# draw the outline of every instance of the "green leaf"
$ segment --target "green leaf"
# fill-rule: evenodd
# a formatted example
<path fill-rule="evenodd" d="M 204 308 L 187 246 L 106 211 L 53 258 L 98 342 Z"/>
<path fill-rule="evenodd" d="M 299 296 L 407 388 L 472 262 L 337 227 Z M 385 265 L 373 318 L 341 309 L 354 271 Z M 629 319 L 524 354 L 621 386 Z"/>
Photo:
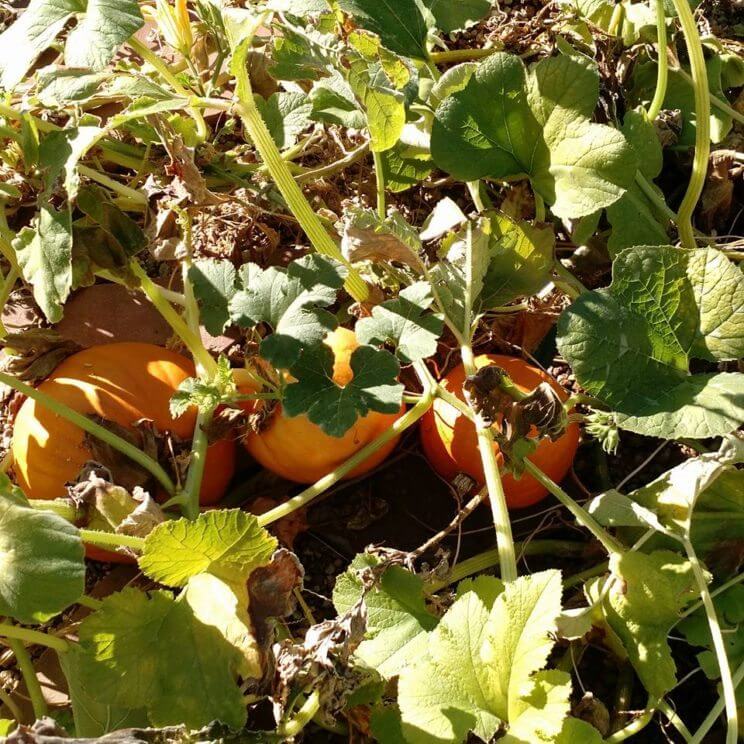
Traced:
<path fill-rule="evenodd" d="M 0 61 L 0 87 L 10 90 L 20 82 L 39 55 L 49 47 L 74 15 L 77 22 L 69 34 L 65 48 L 65 61 L 68 66 L 101 70 L 108 64 L 122 43 L 144 25 L 137 0 L 90 0 L 86 3 L 75 0 L 33 0 L 18 20 L 0 36 L 0 48 L 9 52 Z"/>
<path fill-rule="evenodd" d="M 489 215 L 489 264 L 484 280 L 480 300 L 484 310 L 504 305 L 520 297 L 533 295 L 548 283 L 552 267 L 555 238 L 552 228 L 537 228 L 524 221 L 517 222 L 502 214 Z"/>
<path fill-rule="evenodd" d="M 395 676 L 418 659 L 425 651 L 428 638 L 427 632 L 436 627 L 437 619 L 427 608 L 425 603 L 423 582 L 418 576 L 402 568 L 394 566 L 386 569 L 375 586 L 365 594 L 362 583 L 358 576 L 359 571 L 376 568 L 380 560 L 368 554 L 359 554 L 354 560 L 347 571 L 338 577 L 333 594 L 333 602 L 338 614 L 346 613 L 355 605 L 363 594 L 367 612 L 367 631 L 365 639 L 355 652 L 356 656 L 387 679 Z"/>
<path fill-rule="evenodd" d="M 190 578 L 184 591 L 183 600 L 189 604 L 197 620 L 205 624 L 216 628 L 226 640 L 230 642 L 241 654 L 241 661 L 238 670 L 242 678 L 258 679 L 262 677 L 261 651 L 251 629 L 251 620 L 244 594 L 235 592 L 231 586 L 215 576 L 207 573 L 200 573 Z"/>
<path fill-rule="evenodd" d="M 400 139 L 406 120 L 405 95 L 397 83 L 389 78 L 383 64 L 378 60 L 370 62 L 367 58 L 359 57 L 350 62 L 349 85 L 355 96 L 365 109 L 367 126 L 370 133 L 370 147 L 373 152 L 383 152 L 393 147 Z M 378 46 L 375 51 L 377 56 L 382 53 Z M 408 68 L 402 67 L 395 68 L 404 70 L 404 78 Z"/>
<path fill-rule="evenodd" d="M 305 93 L 280 91 L 273 94 L 267 99 L 255 95 L 256 105 L 268 128 L 277 146 L 281 150 L 291 147 L 296 143 L 298 135 L 307 128 L 310 122 L 309 116 L 313 106 Z"/>
<path fill-rule="evenodd" d="M 437 28 L 447 34 L 467 28 L 483 18 L 492 8 L 491 0 L 424 0 L 425 4 L 433 14 Z"/>
<path fill-rule="evenodd" d="M 627 248 L 615 259 L 611 287 L 583 294 L 561 316 L 558 326 L 558 346 L 583 388 L 615 409 L 619 425 L 634 432 L 667 438 L 686 437 L 699 438 L 722 435 L 736 428 L 744 417 L 744 376 L 736 373 L 689 374 L 688 369 L 691 358 L 720 361 L 744 356 L 744 316 L 741 312 L 744 282 L 740 269 L 712 247 L 690 251 L 665 246 Z"/>
<path fill-rule="evenodd" d="M 84 662 L 83 655 L 78 645 L 72 645 L 66 653 L 58 655 L 58 659 L 68 684 L 68 689 L 75 725 L 75 734 L 79 737 L 97 738 L 113 731 L 129 728 L 148 727 L 147 711 L 143 708 L 138 709 L 118 708 L 94 699 L 86 688 L 82 681 L 81 666 Z"/>
<path fill-rule="evenodd" d="M 528 174 L 535 189 L 552 207 L 553 214 L 560 217 L 576 218 L 590 214 L 617 201 L 633 180 L 637 162 L 623 135 L 613 128 L 590 121 L 598 96 L 598 74 L 595 66 L 583 58 L 563 55 L 542 60 L 527 71 L 519 57 L 497 52 L 481 62 L 464 87 L 448 96 L 436 110 L 431 142 L 432 157 L 437 165 L 461 180 L 470 181 L 484 177 L 507 178 Z"/>
<path fill-rule="evenodd" d="M 338 290 L 342 287 L 345 271 L 340 265 L 325 257 L 313 254 L 292 262 L 286 270 L 274 266 L 264 270 L 253 263 L 241 267 L 240 273 L 243 289 L 237 292 L 229 303 L 232 321 L 244 327 L 251 327 L 263 321 L 272 327 L 273 333 L 261 341 L 260 354 L 278 368 L 288 368 L 295 364 L 304 347 L 319 344 L 329 332 L 338 326 L 334 315 L 320 308 L 332 305 L 336 300 Z"/>
<path fill-rule="evenodd" d="M 682 146 L 693 146 L 695 141 L 695 114 L 694 91 L 689 78 L 689 68 L 684 75 L 673 69 L 669 69 L 667 88 L 663 105 L 665 109 L 679 109 L 682 113 L 683 124 L 678 143 Z M 714 47 L 713 53 L 705 59 L 710 93 L 721 100 L 727 101 L 723 83 L 723 78 L 727 63 L 732 55 Z M 654 93 L 656 82 L 656 63 L 646 62 L 637 66 L 633 80 L 633 95 L 638 102 L 650 101 Z M 710 119 L 711 141 L 715 143 L 721 142 L 730 131 L 733 123 L 731 116 L 715 106 L 711 106 Z"/>
<path fill-rule="evenodd" d="M 191 377 L 187 378 L 181 382 L 170 400 L 170 411 L 172 416 L 177 417 L 181 416 L 194 405 L 200 412 L 213 412 L 221 403 L 234 399 L 238 392 L 229 360 L 224 356 L 219 356 L 216 372 L 210 379 Z"/>
<path fill-rule="evenodd" d="M 267 564 L 277 545 L 276 539 L 260 526 L 255 516 L 237 509 L 204 512 L 194 521 L 183 519 L 167 521 L 159 525 L 147 536 L 143 552 L 139 560 L 140 569 L 152 579 L 168 586 L 184 587 L 191 577 L 204 573 L 209 573 L 230 584 L 244 583 L 250 573 L 256 568 Z"/>
<path fill-rule="evenodd" d="M 16 251 L 23 278 L 32 285 L 34 298 L 51 324 L 57 322 L 63 317 L 63 304 L 67 298 L 72 286 L 72 233 L 71 216 L 69 210 L 56 211 L 52 205 L 43 204 L 31 227 L 24 227 L 13 241 L 13 247 Z"/>
<path fill-rule="evenodd" d="M 237 273 L 232 262 L 225 259 L 208 259 L 195 261 L 189 269 L 188 275 L 193 287 L 194 293 L 199 303 L 201 320 L 208 332 L 214 336 L 220 335 L 230 320 L 229 304 L 236 292 Z"/>
<path fill-rule="evenodd" d="M 431 172 L 434 166 L 428 151 L 404 145 L 402 142 L 397 142 L 395 146 L 381 153 L 382 167 L 386 189 L 392 193 L 396 193 L 404 191 L 424 180 Z"/>
<path fill-rule="evenodd" d="M 0 35 L 0 48 L 4 52 L 0 60 L 0 88 L 11 90 L 20 82 L 39 55 L 48 48 L 70 19 L 81 8 L 78 0 L 57 0 L 53 2 L 46 0 L 31 0 L 27 8 L 16 21 Z"/>
<path fill-rule="evenodd" d="M 238 730 L 246 723 L 246 708 L 236 677 L 236 671 L 241 661 L 239 651 L 216 629 L 197 620 L 188 602 L 176 599 L 168 592 L 160 590 L 146 594 L 131 587 L 106 597 L 100 609 L 84 619 L 79 628 L 81 650 L 80 677 L 85 689 L 97 700 L 120 708 L 133 709 L 147 708 L 150 722 L 154 726 L 183 725 L 194 730 L 216 719 Z"/>
<path fill-rule="evenodd" d="M 6 483 L 0 503 L 0 615 L 7 615 L 25 624 L 42 623 L 66 609 L 83 595 L 85 587 L 85 573 L 84 550 L 77 528 L 52 512 L 36 510 L 22 503 L 18 492 Z M 10 498 L 4 494 L 10 491 Z"/>
<path fill-rule="evenodd" d="M 42 167 L 46 169 L 45 178 L 45 194 L 50 193 L 54 187 L 58 177 L 63 176 L 63 186 L 67 193 L 70 200 L 76 199 L 80 183 L 77 167 L 79 161 L 85 154 L 105 133 L 102 128 L 86 125 L 53 132 L 45 137 L 40 148 L 40 159 Z"/>
<path fill-rule="evenodd" d="M 667 639 L 670 631 L 679 618 L 679 613 L 696 596 L 695 581 L 689 561 L 670 551 L 656 551 L 649 554 L 632 551 L 621 556 L 613 555 L 610 560 L 611 576 L 616 579 L 603 606 L 608 623 L 621 640 L 630 660 L 649 695 L 656 699 L 666 694 L 676 683 L 676 668 Z"/>
<path fill-rule="evenodd" d="M 467 591 L 458 598 L 429 636 L 426 655 L 400 673 L 399 700 L 406 740 L 412 744 L 427 742 L 462 742 L 470 730 L 485 741 L 490 740 L 503 724 L 507 726 L 503 741 L 513 744 L 524 741 L 537 742 L 553 741 L 560 731 L 569 709 L 570 676 L 560 671 L 539 671 L 545 664 L 553 643 L 551 636 L 561 609 L 561 580 L 558 571 L 547 571 L 518 579 L 506 585 L 494 600 L 489 589 L 486 601 L 475 591 Z"/>
<path fill-rule="evenodd" d="M 403 56 L 419 59 L 427 59 L 426 41 L 431 23 L 431 15 L 420 0 L 339 0 L 339 8 L 350 15 L 359 26 L 378 35 L 383 45 L 388 49 Z"/>
<path fill-rule="evenodd" d="M 401 368 L 395 357 L 387 351 L 367 346 L 359 346 L 351 355 L 350 364 L 353 375 L 352 380 L 341 388 L 333 379 L 334 356 L 330 348 L 323 344 L 307 348 L 290 370 L 297 382 L 287 386 L 283 402 L 283 411 L 290 417 L 304 414 L 328 435 L 340 437 L 361 417 L 372 411 L 393 414 L 400 409 L 404 386 L 396 380 Z"/>
<path fill-rule="evenodd" d="M 145 24 L 137 0 L 87 0 L 85 13 L 68 36 L 65 51 L 65 61 L 68 66 L 103 70 L 124 42 Z"/>
<path fill-rule="evenodd" d="M 11 733 L 18 727 L 18 723 L 14 720 L 10 719 L 0 719 L 0 737 L 6 737 Z"/>
<path fill-rule="evenodd" d="M 351 88 L 345 78 L 333 67 L 329 76 L 322 79 L 314 85 L 310 92 L 309 99 L 311 106 L 310 118 L 316 121 L 332 124 L 339 124 L 348 128 L 361 129 L 365 127 L 366 118 Z"/>
<path fill-rule="evenodd" d="M 332 35 L 321 34 L 314 29 L 306 29 L 306 33 L 302 34 L 283 24 L 281 36 L 277 35 L 273 37 L 273 49 L 271 55 L 271 62 L 269 70 L 273 77 L 280 80 L 317 80 L 326 75 L 329 65 L 329 56 L 328 47 L 336 45 L 338 40 Z"/>
<path fill-rule="evenodd" d="M 730 668 L 737 669 L 744 661 L 744 586 L 737 584 L 714 597 L 715 610 L 721 628 Z M 710 627 L 704 608 L 700 609 L 680 622 L 678 628 L 691 645 L 707 649 L 697 654 L 697 660 L 707 677 L 712 680 L 720 680 L 720 671 L 710 632 Z M 738 706 L 744 705 L 744 690 L 739 686 L 736 690 Z"/>
<path fill-rule="evenodd" d="M 624 248 L 640 245 L 665 244 L 668 240 L 667 232 L 662 225 L 668 222 L 663 216 L 661 225 L 649 199 L 636 183 L 632 183 L 624 195 L 616 202 L 607 208 L 607 216 L 613 228 L 608 244 L 609 255 L 614 256 Z M 663 163 L 662 148 L 653 123 L 649 121 L 643 112 L 632 110 L 626 113 L 622 128 L 623 133 L 635 153 L 639 166 L 639 172 L 651 182 L 661 173 Z M 665 197 L 661 191 L 657 190 L 662 201 Z"/>
<path fill-rule="evenodd" d="M 443 332 L 443 320 L 436 315 L 426 312 L 433 302 L 430 285 L 425 282 L 418 282 L 400 291 L 397 299 L 387 301 L 373 308 L 371 317 L 363 318 L 358 321 L 355 328 L 356 335 L 361 344 L 384 344 L 390 342 L 395 346 L 396 356 L 404 363 L 408 363 L 429 357 L 436 353 L 438 339 Z"/>

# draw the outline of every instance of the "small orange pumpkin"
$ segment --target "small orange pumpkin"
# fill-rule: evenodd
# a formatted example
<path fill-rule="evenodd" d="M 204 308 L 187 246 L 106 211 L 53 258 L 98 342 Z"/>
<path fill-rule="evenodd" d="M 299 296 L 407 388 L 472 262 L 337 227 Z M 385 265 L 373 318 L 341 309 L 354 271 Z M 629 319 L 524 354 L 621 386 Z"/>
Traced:
<path fill-rule="evenodd" d="M 282 477 L 300 483 L 313 483 L 332 471 L 389 428 L 404 411 L 404 406 L 397 414 L 385 414 L 372 411 L 361 418 L 341 437 L 333 437 L 325 433 L 305 416 L 288 417 L 283 414 L 281 406 L 277 406 L 260 432 L 249 432 L 244 441 L 247 450 L 262 466 Z M 325 342 L 334 352 L 333 380 L 340 385 L 346 385 L 353 377 L 350 361 L 352 353 L 360 345 L 353 331 L 340 327 L 328 335 Z M 397 437 L 384 445 L 345 477 L 351 478 L 364 474 L 383 462 L 397 444 Z M 254 409 L 255 405 L 250 403 L 243 406 L 248 410 Z"/>

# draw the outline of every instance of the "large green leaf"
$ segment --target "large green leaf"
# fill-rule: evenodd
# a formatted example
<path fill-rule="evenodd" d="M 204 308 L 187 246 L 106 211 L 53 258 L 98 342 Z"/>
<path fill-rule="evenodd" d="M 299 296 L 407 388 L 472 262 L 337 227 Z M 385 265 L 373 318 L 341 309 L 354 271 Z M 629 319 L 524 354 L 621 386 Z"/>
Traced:
<path fill-rule="evenodd" d="M 189 269 L 189 278 L 193 285 L 194 293 L 199 302 L 201 320 L 209 333 L 216 336 L 222 333 L 230 318 L 229 303 L 236 291 L 237 274 L 233 263 L 226 259 L 206 259 L 195 261 Z"/>
<path fill-rule="evenodd" d="M 428 639 L 427 631 L 433 630 L 437 623 L 437 618 L 426 608 L 422 580 L 414 574 L 399 567 L 391 567 L 385 570 L 375 587 L 365 593 L 357 572 L 364 569 L 374 569 L 380 561 L 367 553 L 355 557 L 347 572 L 338 577 L 333 594 L 334 606 L 339 614 L 349 611 L 363 594 L 367 612 L 367 628 L 366 639 L 357 649 L 356 654 L 364 663 L 375 669 L 386 678 L 391 678 L 416 661 L 425 651 Z"/>
<path fill-rule="evenodd" d="M 277 545 L 276 539 L 260 526 L 255 516 L 238 509 L 205 512 L 193 521 L 183 519 L 167 521 L 159 525 L 147 536 L 143 552 L 139 560 L 140 568 L 151 578 L 163 584 L 179 587 L 184 586 L 191 577 L 204 573 L 209 573 L 231 584 L 244 583 L 253 569 L 268 563 Z"/>
<path fill-rule="evenodd" d="M 469 27 L 485 16 L 492 8 L 492 0 L 424 0 L 425 4 L 433 14 L 436 23 L 436 27 L 445 33 L 449 33 Z"/>
<path fill-rule="evenodd" d="M 627 248 L 614 261 L 612 286 L 581 295 L 562 315 L 558 327 L 558 348 L 570 363 L 580 384 L 591 394 L 603 400 L 617 412 L 620 426 L 640 433 L 669 438 L 686 436 L 700 438 L 724 434 L 738 427 L 744 418 L 744 375 L 736 373 L 689 374 L 688 369 L 691 358 L 719 361 L 744 356 L 744 278 L 740 269 L 712 247 L 690 251 L 664 246 Z"/>
<path fill-rule="evenodd" d="M 427 59 L 426 39 L 428 35 L 431 17 L 422 0 L 339 0 L 339 7 L 352 16 L 358 25 L 379 35 L 383 45 L 392 51 L 403 56 L 421 59 Z"/>
<path fill-rule="evenodd" d="M 363 344 L 392 342 L 395 347 L 395 353 L 402 362 L 409 363 L 432 356 L 436 352 L 438 339 L 443 332 L 443 322 L 441 318 L 428 311 L 433 301 L 430 286 L 425 282 L 418 282 L 400 291 L 397 299 L 387 301 L 373 308 L 371 317 L 362 318 L 357 322 L 355 330 L 359 342 Z"/>
<path fill-rule="evenodd" d="M 296 143 L 298 135 L 307 127 L 310 122 L 309 116 L 313 105 L 308 99 L 307 95 L 301 92 L 292 92 L 280 91 L 272 94 L 267 100 L 257 95 L 255 99 L 256 105 L 264 120 L 277 146 L 281 150 L 287 149 Z"/>
<path fill-rule="evenodd" d="M 548 282 L 553 261 L 554 236 L 551 228 L 537 228 L 524 221 L 516 221 L 503 214 L 490 212 L 483 215 L 475 225 L 469 223 L 456 234 L 451 234 L 445 243 L 448 249 L 446 258 L 438 262 L 430 271 L 438 296 L 450 321 L 467 334 L 471 331 L 463 326 L 478 315 L 506 304 L 521 296 L 531 296 Z"/>
<path fill-rule="evenodd" d="M 188 602 L 176 599 L 168 592 L 159 590 L 146 594 L 133 587 L 106 597 L 100 609 L 84 619 L 79 628 L 81 655 L 79 670 L 81 680 L 87 692 L 96 700 L 123 709 L 147 709 L 151 725 L 159 726 L 184 724 L 194 730 L 216 719 L 237 729 L 245 725 L 246 709 L 236 677 L 236 671 L 241 661 L 240 653 L 217 629 L 198 620 Z"/>
<path fill-rule="evenodd" d="M 612 257 L 625 248 L 637 245 L 653 245 L 666 243 L 668 238 L 666 231 L 662 225 L 669 221 L 665 218 L 657 216 L 649 199 L 636 183 L 632 183 L 624 195 L 616 202 L 607 208 L 607 216 L 613 229 L 608 242 L 608 248 Z M 662 148 L 653 123 L 649 121 L 644 112 L 631 110 L 626 113 L 623 123 L 622 130 L 636 156 L 639 166 L 639 172 L 649 181 L 653 181 L 661 172 L 663 165 L 663 157 Z M 660 198 L 664 198 L 663 193 L 657 190 Z"/>
<path fill-rule="evenodd" d="M 648 554 L 632 551 L 620 556 L 614 555 L 610 559 L 611 576 L 616 580 L 602 606 L 610 626 L 620 639 L 637 673 L 649 694 L 655 699 L 662 698 L 676 683 L 676 668 L 667 639 L 669 632 L 678 619 L 680 611 L 696 596 L 695 581 L 689 561 L 670 551 L 658 551 Z"/>
<path fill-rule="evenodd" d="M 681 110 L 683 123 L 679 143 L 684 146 L 693 146 L 695 142 L 695 109 L 694 92 L 688 69 L 683 72 L 671 69 L 668 74 L 668 81 L 663 107 L 669 110 Z M 744 81 L 744 64 L 739 56 L 719 48 L 715 43 L 713 51 L 706 59 L 708 82 L 711 93 L 721 100 L 727 101 L 724 89 L 728 87 L 739 87 Z M 653 96 L 656 84 L 657 70 L 655 62 L 647 62 L 638 65 L 633 77 L 633 95 L 640 102 L 649 102 Z M 711 106 L 710 115 L 711 139 L 713 143 L 721 142 L 732 128 L 732 116 L 715 106 Z"/>
<path fill-rule="evenodd" d="M 405 738 L 410 744 L 464 741 L 470 730 L 487 742 L 503 724 L 506 729 L 502 742 L 553 742 L 561 731 L 569 709 L 570 678 L 565 672 L 541 670 L 553 645 L 551 636 L 561 609 L 561 585 L 559 572 L 549 571 L 520 578 L 510 583 L 495 597 L 490 588 L 476 582 L 456 600 L 429 636 L 426 653 L 400 673 L 399 700 Z"/>
<path fill-rule="evenodd" d="M 238 273 L 243 287 L 231 299 L 229 304 L 232 321 L 244 327 L 251 327 L 261 322 L 267 323 L 274 332 L 262 340 L 260 352 L 263 357 L 279 368 L 287 368 L 295 363 L 304 347 L 320 343 L 330 331 L 336 328 L 337 320 L 333 314 L 323 309 L 336 301 L 338 291 L 343 285 L 344 268 L 327 258 L 313 254 L 292 262 L 287 269 L 272 267 L 264 270 L 254 264 L 245 264 Z"/>
<path fill-rule="evenodd" d="M 80 0 L 31 0 L 28 6 L 15 23 L 0 35 L 0 87 L 10 90 L 19 83 L 38 56 L 49 47 L 68 21 L 80 8 Z"/>
<path fill-rule="evenodd" d="M 80 598 L 84 592 L 85 571 L 84 550 L 77 528 L 52 512 L 36 510 L 26 505 L 11 492 L 7 477 L 2 475 L 0 504 L 0 615 L 7 615 L 27 624 L 43 622 L 61 612 Z"/>
<path fill-rule="evenodd" d="M 496 53 L 480 63 L 466 85 L 445 98 L 436 110 L 431 142 L 432 156 L 438 166 L 462 180 L 469 181 L 484 177 L 504 178 L 527 175 L 538 192 L 551 206 L 557 216 L 575 218 L 590 214 L 617 201 L 633 180 L 637 164 L 633 153 L 622 134 L 613 128 L 590 121 L 598 96 L 598 74 L 595 66 L 584 58 L 563 55 L 542 60 L 528 71 L 518 57 L 504 53 Z"/>
<path fill-rule="evenodd" d="M 144 24 L 137 0 L 56 0 L 33 0 L 17 21 L 0 36 L 0 87 L 11 89 L 20 82 L 39 55 L 50 46 L 69 20 L 75 15 L 77 24 L 69 34 L 65 50 L 65 60 L 68 66 L 101 70 L 106 66 L 121 45 Z"/>
<path fill-rule="evenodd" d="M 69 35 L 65 49 L 65 60 L 68 66 L 101 70 L 109 63 L 120 46 L 131 36 L 143 26 L 144 22 L 137 0 L 87 0 L 85 12 Z"/>
<path fill-rule="evenodd" d="M 107 703 L 94 699 L 83 684 L 80 668 L 84 656 L 77 645 L 73 645 L 68 652 L 59 655 L 59 662 L 68 684 L 68 692 L 73 713 L 76 736 L 95 738 L 116 730 L 138 727 L 144 727 L 148 725 L 147 711 L 143 708 L 135 709 L 115 707 Z"/>
<path fill-rule="evenodd" d="M 396 380 L 401 369 L 397 359 L 387 351 L 367 346 L 360 346 L 352 353 L 350 361 L 353 379 L 342 387 L 333 380 L 334 355 L 330 348 L 323 343 L 306 349 L 290 371 L 297 381 L 287 386 L 283 402 L 284 412 L 290 417 L 305 414 L 327 434 L 338 437 L 343 436 L 360 416 L 364 416 L 370 411 L 393 414 L 400 409 L 404 386 Z"/>
<path fill-rule="evenodd" d="M 57 322 L 62 318 L 63 305 L 72 287 L 72 232 L 71 215 L 69 210 L 56 211 L 53 206 L 45 204 L 41 206 L 39 214 L 30 227 L 24 227 L 14 240 L 13 244 L 24 279 L 32 285 L 34 298 L 50 322 Z"/>

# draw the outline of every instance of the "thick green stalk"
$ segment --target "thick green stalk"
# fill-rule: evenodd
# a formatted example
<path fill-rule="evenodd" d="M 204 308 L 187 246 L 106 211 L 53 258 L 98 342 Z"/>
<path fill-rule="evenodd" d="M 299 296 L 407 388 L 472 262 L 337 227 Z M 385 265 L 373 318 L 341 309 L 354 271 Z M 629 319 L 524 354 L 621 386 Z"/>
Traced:
<path fill-rule="evenodd" d="M 95 437 L 105 442 L 141 466 L 154 476 L 169 494 L 173 494 L 176 489 L 172 480 L 159 463 L 132 444 L 95 422 L 52 397 L 6 373 L 0 372 L 0 382 L 30 398 Z"/>
<path fill-rule="evenodd" d="M 192 520 L 199 516 L 199 496 L 204 472 L 207 453 L 208 439 L 205 429 L 209 424 L 213 416 L 213 411 L 200 411 L 197 416 L 192 443 L 192 452 L 185 484 L 182 492 L 179 497 L 181 505 L 183 516 Z"/>
<path fill-rule="evenodd" d="M 518 576 L 516 557 L 510 519 L 494 446 L 493 436 L 491 430 L 480 427 L 476 424 L 477 440 L 486 482 L 496 535 L 501 577 L 504 581 L 514 581 Z M 471 343 L 461 344 L 461 354 L 464 368 L 467 375 L 475 374 L 476 370 Z"/>
<path fill-rule="evenodd" d="M 373 151 L 373 157 L 376 182 L 376 191 L 377 211 L 380 219 L 384 220 L 386 216 L 386 202 L 385 183 L 381 153 Z"/>
<path fill-rule="evenodd" d="M 192 98 L 192 93 L 184 88 L 164 61 L 159 58 L 155 53 L 143 44 L 135 37 L 131 37 L 127 43 L 142 59 L 151 65 L 171 86 L 178 95 L 187 98 Z M 209 135 L 209 130 L 199 109 L 194 107 L 188 107 L 189 114 L 194 121 L 200 142 L 205 142 Z"/>
<path fill-rule="evenodd" d="M 51 648 L 59 652 L 63 653 L 69 650 L 70 644 L 62 638 L 40 631 L 14 625 L 8 623 L 0 622 L 0 638 L 11 639 L 16 639 L 28 644 L 41 645 Z"/>
<path fill-rule="evenodd" d="M 26 686 L 27 691 L 30 698 L 35 719 L 39 720 L 48 714 L 48 708 L 42 692 L 41 687 L 29 654 L 24 644 L 20 639 L 7 637 L 7 643 L 15 655 L 17 667 L 20 671 Z"/>
<path fill-rule="evenodd" d="M 657 70 L 657 83 L 654 97 L 648 109 L 647 114 L 650 121 L 654 121 L 661 111 L 666 95 L 668 76 L 667 40 L 665 11 L 664 8 L 664 0 L 656 0 L 655 5 L 657 32 L 657 51 L 658 55 Z"/>
<path fill-rule="evenodd" d="M 716 722 L 725 708 L 725 702 L 722 696 L 713 707 L 708 715 L 690 740 L 690 744 L 701 744 L 710 730 Z M 737 689 L 744 679 L 744 661 L 737 668 L 732 678 L 734 687 Z"/>
<path fill-rule="evenodd" d="M 738 714 L 736 696 L 736 688 L 732 676 L 725 642 L 722 634 L 715 607 L 709 591 L 704 573 L 690 540 L 684 540 L 683 544 L 692 568 L 693 572 L 708 620 L 708 624 L 721 677 L 721 682 L 727 717 L 727 727 L 726 744 L 736 744 L 738 736 Z"/>
<path fill-rule="evenodd" d="M 495 47 L 475 49 L 462 49 L 448 50 L 437 52 L 429 52 L 429 60 L 435 64 L 448 64 L 466 61 L 482 59 L 502 50 L 503 46 Z"/>
<path fill-rule="evenodd" d="M 436 593 L 445 587 L 458 582 L 464 578 L 488 569 L 499 564 L 499 554 L 498 549 L 493 549 L 484 552 L 460 562 L 453 566 L 446 579 L 433 581 L 426 584 L 426 589 L 432 593 Z M 521 556 L 550 555 L 554 557 L 565 557 L 569 558 L 579 556 L 585 551 L 586 547 L 583 543 L 564 540 L 536 539 L 521 543 L 515 543 L 515 552 Z"/>
<path fill-rule="evenodd" d="M 146 207 L 148 203 L 147 197 L 144 193 L 120 183 L 107 175 L 82 164 L 78 164 L 77 169 L 80 174 L 108 188 L 123 197 L 141 206 Z"/>
<path fill-rule="evenodd" d="M 144 549 L 145 539 L 140 537 L 110 532 L 105 532 L 96 530 L 80 529 L 79 531 L 82 541 L 100 547 L 108 549 L 114 549 L 120 547 L 126 547 L 140 552 Z"/>
<path fill-rule="evenodd" d="M 290 739 L 298 735 L 317 713 L 320 707 L 320 694 L 316 688 L 307 698 L 299 710 L 288 720 L 280 724 L 277 728 L 277 734 L 285 740 Z"/>
<path fill-rule="evenodd" d="M 258 516 L 258 521 L 261 526 L 266 526 L 282 518 L 303 507 L 323 493 L 366 460 L 382 446 L 398 436 L 422 417 L 430 408 L 435 393 L 431 390 L 426 390 L 417 404 L 399 418 L 377 438 L 357 452 L 344 463 L 296 496 L 265 513 Z"/>
<path fill-rule="evenodd" d="M 213 377 L 217 371 L 217 363 L 205 348 L 199 335 L 194 332 L 163 296 L 158 287 L 147 275 L 140 263 L 133 259 L 130 265 L 131 270 L 140 281 L 140 288 L 186 346 L 194 358 L 195 364 L 200 365 L 208 377 Z"/>
<path fill-rule="evenodd" d="M 612 734 L 604 740 L 605 744 L 617 744 L 634 736 L 644 729 L 651 721 L 656 711 L 655 707 L 649 701 L 649 705 L 642 715 L 636 718 L 620 730 Z"/>
<path fill-rule="evenodd" d="M 691 69 L 695 101 L 696 131 L 695 150 L 691 175 L 687 190 L 678 211 L 678 227 L 683 247 L 691 249 L 697 247 L 692 224 L 692 218 L 705 183 L 710 152 L 710 104 L 708 80 L 702 44 L 693 13 L 687 0 L 673 0 L 685 39 Z"/>
<path fill-rule="evenodd" d="M 524 459 L 525 473 L 530 475 L 559 500 L 571 513 L 580 524 L 590 531 L 610 554 L 621 554 L 625 552 L 624 546 L 607 532 L 598 522 L 557 484 L 553 481 L 527 458 Z"/>

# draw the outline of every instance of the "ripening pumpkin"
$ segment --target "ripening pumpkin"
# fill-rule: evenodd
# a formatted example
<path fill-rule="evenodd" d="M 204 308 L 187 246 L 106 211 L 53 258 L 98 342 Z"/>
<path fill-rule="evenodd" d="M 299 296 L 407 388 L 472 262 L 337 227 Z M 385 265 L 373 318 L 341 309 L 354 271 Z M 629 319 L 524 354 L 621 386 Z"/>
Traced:
<path fill-rule="evenodd" d="M 436 398 L 432 407 L 422 418 L 420 432 L 423 450 L 434 470 L 447 480 L 451 480 L 459 473 L 466 473 L 482 486 L 485 479 L 477 442 L 477 435 L 473 423 L 457 409 L 440 398 Z M 541 440 L 536 450 L 528 459 L 556 482 L 561 482 L 571 467 L 579 442 L 579 427 L 573 422 L 555 442 L 548 439 Z M 515 357 L 488 354 L 476 357 L 475 364 L 477 368 L 494 364 L 504 369 L 519 388 L 528 393 L 542 382 L 548 382 L 564 402 L 568 396 L 555 380 L 542 371 Z M 510 508 L 521 508 L 537 503 L 547 495 L 546 489 L 532 477 L 526 474 L 518 479 L 508 473 L 503 473 L 502 478 L 507 504 Z M 462 387 L 466 374 L 462 364 L 452 370 L 441 382 L 444 387 L 464 402 Z M 498 445 L 494 445 L 499 465 L 504 462 Z"/>
<path fill-rule="evenodd" d="M 155 345 L 140 343 L 114 343 L 88 348 L 65 359 L 38 389 L 82 414 L 93 415 L 129 428 L 139 419 L 151 419 L 159 431 L 168 430 L 181 439 L 191 438 L 195 426 L 196 412 L 193 408 L 174 420 L 170 415 L 168 402 L 182 380 L 195 374 L 193 362 L 181 355 Z M 16 417 L 12 445 L 13 464 L 16 481 L 29 498 L 46 500 L 64 496 L 66 483 L 74 479 L 91 455 L 85 444 L 85 434 L 81 429 L 35 401 L 27 398 Z M 213 504 L 220 499 L 233 474 L 235 455 L 233 441 L 223 440 L 209 446 L 200 497 L 201 505 Z"/>
<path fill-rule="evenodd" d="M 305 416 L 286 417 L 278 405 L 260 432 L 248 432 L 244 442 L 247 450 L 259 464 L 280 476 L 299 483 L 313 483 L 332 471 L 389 428 L 404 411 L 404 406 L 397 414 L 385 414 L 373 411 L 361 418 L 341 437 L 333 437 L 325 433 Z M 352 353 L 360 345 L 353 331 L 340 327 L 328 335 L 325 342 L 334 352 L 333 380 L 340 385 L 346 385 L 353 377 L 350 361 Z M 384 445 L 345 477 L 352 478 L 364 474 L 383 462 L 396 445 L 398 437 Z M 252 409 L 254 404 L 245 404 L 246 409 Z"/>

